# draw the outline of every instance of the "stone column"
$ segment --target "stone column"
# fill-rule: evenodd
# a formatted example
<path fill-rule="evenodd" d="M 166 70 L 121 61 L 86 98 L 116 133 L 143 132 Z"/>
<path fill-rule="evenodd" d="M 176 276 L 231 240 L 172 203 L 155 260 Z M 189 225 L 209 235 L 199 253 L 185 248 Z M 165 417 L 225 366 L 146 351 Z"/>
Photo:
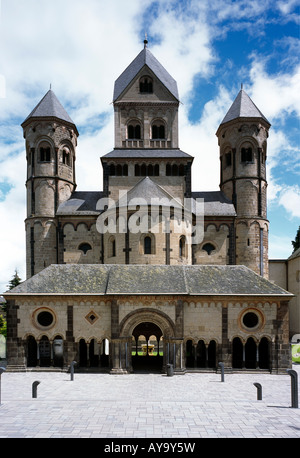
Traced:
<path fill-rule="evenodd" d="M 71 305 L 67 307 L 67 322 L 66 339 L 64 343 L 64 355 L 63 353 L 64 361 L 64 365 L 65 367 L 69 367 L 72 361 L 76 360 L 77 352 L 77 345 L 76 345 L 73 333 L 73 306 Z"/>
<path fill-rule="evenodd" d="M 218 360 L 219 361 L 224 363 L 224 367 L 231 367 L 232 364 L 231 359 L 232 356 L 228 338 L 228 308 L 227 303 L 223 304 L 222 305 L 222 345 L 220 348 Z"/>
<path fill-rule="evenodd" d="M 292 364 L 291 358 L 291 354 L 289 340 L 289 316 L 288 301 L 280 301 L 277 307 L 276 334 L 274 349 L 272 352 L 272 363 L 271 365 L 275 372 L 280 373 L 286 373 L 286 369 L 291 368 Z"/>
<path fill-rule="evenodd" d="M 173 342 L 173 351 L 175 352 L 174 357 L 174 372 L 176 372 L 176 374 L 185 373 L 185 364 L 183 354 L 183 339 L 174 339 Z"/>
<path fill-rule="evenodd" d="M 111 373 L 116 374 L 121 374 L 128 373 L 126 366 L 126 351 L 128 359 L 128 345 L 126 346 L 128 339 L 120 337 L 119 314 L 119 307 L 116 299 L 113 299 L 111 303 L 111 334 L 112 338 L 111 342 L 112 362 L 112 366 Z"/>
<path fill-rule="evenodd" d="M 18 337 L 18 312 L 19 306 L 15 302 L 15 300 L 7 300 L 7 334 L 6 347 L 7 366 L 6 371 L 13 370 L 22 371 L 26 370 L 25 349 L 26 341 L 23 342 L 21 338 Z"/>

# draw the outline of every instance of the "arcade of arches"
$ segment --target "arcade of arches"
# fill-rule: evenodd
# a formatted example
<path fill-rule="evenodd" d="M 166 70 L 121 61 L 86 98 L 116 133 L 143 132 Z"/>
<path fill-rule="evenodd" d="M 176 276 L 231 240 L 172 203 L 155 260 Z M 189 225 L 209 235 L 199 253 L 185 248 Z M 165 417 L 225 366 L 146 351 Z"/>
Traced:
<path fill-rule="evenodd" d="M 162 329 L 156 324 L 151 322 L 142 322 L 133 329 L 131 345 L 127 348 L 131 350 L 131 358 L 128 354 L 128 365 L 134 371 L 144 370 L 151 371 L 162 371 L 167 363 L 174 363 L 170 349 L 170 340 L 164 340 Z M 231 368 L 236 369 L 270 369 L 270 341 L 264 336 L 258 343 L 253 337 L 249 337 L 246 341 L 242 341 L 238 336 L 231 341 Z M 64 367 L 63 350 L 64 341 L 59 335 L 51 342 L 45 334 L 38 341 L 31 335 L 27 337 L 26 344 L 27 367 Z M 203 340 L 195 341 L 188 338 L 183 346 L 184 350 L 182 355 L 184 359 L 186 370 L 205 369 L 216 369 L 218 365 L 218 343 L 212 339 L 208 343 Z M 108 339 L 104 339 L 99 343 L 96 339 L 92 339 L 88 342 L 81 338 L 77 344 L 78 368 L 96 368 L 108 370 L 111 366 L 110 344 Z"/>

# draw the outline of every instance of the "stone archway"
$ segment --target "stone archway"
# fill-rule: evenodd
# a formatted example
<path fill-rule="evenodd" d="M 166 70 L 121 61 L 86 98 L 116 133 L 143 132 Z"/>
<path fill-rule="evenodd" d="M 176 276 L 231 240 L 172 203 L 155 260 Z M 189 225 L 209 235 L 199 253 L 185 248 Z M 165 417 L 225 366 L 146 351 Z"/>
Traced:
<path fill-rule="evenodd" d="M 176 366 L 175 360 L 177 359 L 177 367 L 181 369 L 182 353 L 182 340 L 176 339 L 175 334 L 175 324 L 168 315 L 161 311 L 150 308 L 143 308 L 132 312 L 124 317 L 120 324 L 120 330 L 119 339 L 115 339 L 115 346 L 117 353 L 115 359 L 115 365 L 116 369 L 112 372 L 120 372 L 124 369 L 128 372 L 134 371 L 132 353 L 133 347 L 133 339 L 138 335 L 144 335 L 148 336 L 153 335 L 158 336 L 163 339 L 159 346 L 159 350 L 162 354 L 160 370 L 165 371 L 167 363 L 172 363 Z M 145 370 L 151 371 L 151 365 L 145 366 Z"/>

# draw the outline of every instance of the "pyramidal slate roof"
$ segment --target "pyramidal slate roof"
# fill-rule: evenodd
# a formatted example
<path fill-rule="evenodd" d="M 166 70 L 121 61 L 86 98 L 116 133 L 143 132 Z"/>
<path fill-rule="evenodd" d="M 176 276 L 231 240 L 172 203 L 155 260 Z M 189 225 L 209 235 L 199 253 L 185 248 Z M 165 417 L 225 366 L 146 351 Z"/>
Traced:
<path fill-rule="evenodd" d="M 176 99 L 179 100 L 178 90 L 176 81 L 173 78 L 167 71 L 153 55 L 146 46 L 144 48 L 124 71 L 118 78 L 115 82 L 113 100 L 115 102 L 118 98 L 127 87 L 133 79 L 146 64 L 149 68 L 158 78 L 165 86 Z"/>
<path fill-rule="evenodd" d="M 226 115 L 221 123 L 221 125 L 232 120 L 239 118 L 248 118 L 246 117 L 255 118 L 262 118 L 269 124 L 269 122 L 253 102 L 251 99 L 242 88 L 228 111 Z"/>
<path fill-rule="evenodd" d="M 57 118 L 75 126 L 75 124 L 59 101 L 54 92 L 50 89 L 41 100 L 33 110 L 28 116 L 22 124 L 22 125 L 26 123 L 29 119 L 34 118 L 52 117 Z"/>
<path fill-rule="evenodd" d="M 186 295 L 209 296 L 215 295 L 220 296 L 268 296 L 284 298 L 292 298 L 292 294 L 255 273 L 250 269 L 244 266 L 228 266 L 199 265 L 187 266 L 157 265 L 123 265 L 79 264 L 64 264 L 60 265 L 52 265 L 22 283 L 13 289 L 3 294 L 8 299 L 13 296 L 25 295 L 134 295 L 138 294 L 157 295 Z"/>

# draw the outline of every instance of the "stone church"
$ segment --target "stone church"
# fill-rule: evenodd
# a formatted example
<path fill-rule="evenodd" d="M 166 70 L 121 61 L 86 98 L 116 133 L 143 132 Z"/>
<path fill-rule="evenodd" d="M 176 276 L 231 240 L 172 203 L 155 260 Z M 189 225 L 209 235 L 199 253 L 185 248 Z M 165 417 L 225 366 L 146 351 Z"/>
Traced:
<path fill-rule="evenodd" d="M 25 141 L 27 164 L 27 201 L 26 234 L 27 280 L 4 295 L 7 302 L 8 333 L 7 340 L 7 370 L 29 370 L 53 367 L 67 369 L 72 361 L 76 361 L 78 370 L 130 373 L 139 369 L 164 371 L 172 363 L 175 375 L 188 371 L 215 370 L 222 361 L 227 370 L 265 370 L 278 373 L 291 366 L 288 304 L 293 295 L 268 280 L 268 239 L 266 162 L 268 132 L 271 125 L 242 88 L 217 130 L 220 162 L 220 189 L 213 192 L 192 189 L 192 173 L 193 157 L 180 149 L 178 139 L 178 113 L 180 102 L 177 83 L 150 51 L 145 40 L 143 49 L 115 81 L 113 96 L 114 120 L 114 149 L 101 157 L 103 180 L 102 191 L 76 191 L 76 150 L 79 132 L 51 88 L 22 124 Z"/>

